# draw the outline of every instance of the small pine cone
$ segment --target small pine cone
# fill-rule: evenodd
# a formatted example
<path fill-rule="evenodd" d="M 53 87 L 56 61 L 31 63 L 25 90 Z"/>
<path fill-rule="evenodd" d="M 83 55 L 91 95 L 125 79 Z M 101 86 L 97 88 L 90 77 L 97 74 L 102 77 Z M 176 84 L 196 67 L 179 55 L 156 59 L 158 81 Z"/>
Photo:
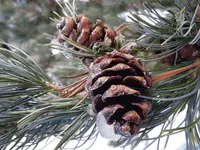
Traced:
<path fill-rule="evenodd" d="M 198 54 L 197 46 L 196 44 L 194 45 L 187 45 L 184 47 L 178 50 L 178 54 L 177 63 L 179 63 L 183 61 L 188 60 L 195 58 Z M 176 58 L 176 53 L 174 53 L 170 55 L 165 58 L 164 58 L 160 61 L 164 63 L 167 62 L 170 64 L 174 64 L 174 62 Z"/>
<path fill-rule="evenodd" d="M 97 58 L 90 66 L 90 71 L 88 79 L 86 83 L 86 90 L 92 102 L 92 107 L 93 111 L 97 114 L 101 112 L 104 115 L 105 119 L 109 125 L 114 125 L 114 129 L 116 134 L 124 136 L 130 136 L 134 135 L 138 133 L 140 129 L 139 125 L 141 121 L 146 119 L 148 114 L 151 109 L 151 104 L 146 100 L 137 96 L 144 92 L 144 89 L 148 89 L 151 88 L 152 84 L 151 76 L 148 73 L 147 69 L 136 59 L 131 55 L 125 54 L 115 50 L 108 55 Z"/>
<path fill-rule="evenodd" d="M 105 42 L 106 42 L 110 45 L 108 46 L 114 47 L 115 45 L 115 38 L 117 35 L 116 31 L 105 26 L 103 22 L 101 20 L 97 20 L 95 25 L 93 25 L 93 24 L 87 16 L 81 14 L 76 17 L 76 20 L 69 16 L 65 16 L 60 24 L 58 24 L 59 33 L 58 37 L 58 41 L 61 43 L 65 42 L 64 41 L 61 37 L 61 35 L 63 35 L 71 39 L 79 44 L 87 47 L 91 47 L 94 43 Z"/>
<path fill-rule="evenodd" d="M 198 52 L 197 49 L 197 45 L 188 45 L 182 48 L 178 51 L 179 55 L 181 58 L 181 59 L 185 60 L 186 58 L 186 60 L 196 56 Z"/>
<path fill-rule="evenodd" d="M 190 0 L 189 2 L 192 8 L 195 10 L 198 4 L 199 5 L 200 4 L 200 0 Z"/>

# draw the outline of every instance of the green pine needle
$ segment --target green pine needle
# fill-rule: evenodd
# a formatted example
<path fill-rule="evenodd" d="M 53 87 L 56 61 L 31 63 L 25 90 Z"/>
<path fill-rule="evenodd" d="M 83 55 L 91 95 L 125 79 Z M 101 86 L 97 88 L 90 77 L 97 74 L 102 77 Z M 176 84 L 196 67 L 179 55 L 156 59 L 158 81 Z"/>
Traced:
<path fill-rule="evenodd" d="M 56 93 L 49 88 L 47 84 L 50 80 L 35 62 L 29 56 L 19 49 L 8 44 L 2 42 L 0 43 L 8 46 L 8 48 L 0 47 L 0 133 L 0 148 L 18 149 L 30 148 L 32 145 L 34 150 L 40 142 L 52 136 L 62 138 L 54 150 L 63 148 L 72 140 L 76 140 L 77 143 L 74 149 L 81 147 L 90 140 L 95 140 L 99 131 L 95 125 L 95 117 L 91 116 L 87 113 L 87 107 L 90 103 L 89 99 L 81 97 L 79 94 L 70 98 L 62 98 Z M 154 143 L 158 141 L 157 149 L 159 149 L 162 138 L 166 137 L 164 148 L 166 148 L 171 135 L 184 131 L 186 136 L 187 149 L 195 149 L 199 142 L 200 137 L 199 133 L 200 127 L 199 119 L 200 95 L 199 91 L 200 87 L 200 80 L 199 67 L 197 67 L 181 73 L 165 80 L 155 83 L 151 89 L 147 91 L 145 95 L 141 95 L 140 97 L 148 99 L 152 105 L 152 109 L 147 119 L 141 122 L 141 130 L 138 136 L 127 138 L 123 138 L 117 141 L 117 145 L 124 147 L 130 145 L 133 150 L 141 141 L 149 141 L 145 148 L 147 148 Z M 143 62 L 156 61 L 173 53 L 175 53 L 181 48 L 190 43 L 194 44 L 199 40 L 199 22 L 195 21 L 198 5 L 195 11 L 188 11 L 187 7 L 182 9 L 180 1 L 170 1 L 173 5 L 175 9 L 167 10 L 170 16 L 162 17 L 150 3 L 144 3 L 144 9 L 139 9 L 140 13 L 146 16 L 156 24 L 154 26 L 138 15 L 132 13 L 129 17 L 134 21 L 138 23 L 138 31 L 142 34 L 146 34 L 146 38 L 151 38 L 148 42 L 137 40 L 138 44 L 144 47 L 147 51 L 168 50 L 159 54 L 151 56 L 143 57 Z M 83 53 L 60 45 L 50 44 L 45 45 L 59 50 L 63 52 L 82 57 L 92 57 L 103 54 L 84 47 L 64 37 L 66 41 L 75 47 L 84 51 Z M 73 4 L 67 3 L 64 4 L 68 11 L 66 12 L 63 6 L 58 2 L 62 9 L 64 15 L 76 16 L 75 9 L 75 0 Z M 158 68 L 149 70 L 154 74 L 168 70 L 171 70 L 185 66 L 193 62 L 185 62 L 185 63 L 167 68 Z M 176 127 L 174 126 L 177 116 L 186 111 L 185 116 Z M 148 136 L 157 126 L 161 126 L 160 132 L 154 137 Z M 191 33 L 194 30 L 198 32 L 194 37 Z M 184 0 L 184 4 L 189 1 Z"/>
<path fill-rule="evenodd" d="M 149 2 L 143 2 L 143 7 L 141 8 L 137 7 L 138 13 L 136 14 L 132 13 L 128 16 L 133 22 L 137 24 L 136 29 L 140 34 L 146 36 L 142 40 L 138 40 L 132 41 L 144 49 L 144 51 L 159 51 L 160 53 L 144 59 L 147 61 L 155 61 L 163 58 L 175 53 L 180 49 L 187 45 L 191 44 L 192 45 L 198 42 L 200 38 L 199 32 L 200 24 L 197 18 L 197 13 L 199 9 L 199 5 L 197 5 L 196 9 L 193 11 L 190 9 L 183 7 L 182 8 L 183 2 L 178 1 L 176 4 L 173 0 L 169 1 L 175 6 L 167 9 L 160 3 L 160 11 L 163 12 L 165 11 L 166 16 L 164 17 L 159 14 L 160 12 Z M 184 2 L 190 3 L 189 1 L 185 0 Z M 148 19 L 143 18 L 144 16 Z M 147 19 L 151 21 L 150 23 Z"/>

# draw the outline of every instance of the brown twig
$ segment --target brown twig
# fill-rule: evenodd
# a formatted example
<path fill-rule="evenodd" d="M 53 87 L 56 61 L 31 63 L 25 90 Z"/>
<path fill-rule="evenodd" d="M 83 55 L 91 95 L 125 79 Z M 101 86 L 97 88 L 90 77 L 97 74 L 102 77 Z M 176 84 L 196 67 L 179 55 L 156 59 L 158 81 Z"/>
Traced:
<path fill-rule="evenodd" d="M 152 81 L 155 82 L 157 82 L 167 78 L 171 77 L 187 70 L 195 67 L 200 66 L 200 60 L 198 60 L 198 61 L 194 63 L 184 67 L 169 71 L 153 75 L 152 77 Z"/>
<path fill-rule="evenodd" d="M 126 26 L 121 28 L 117 30 L 116 31 L 117 35 L 118 34 L 128 28 L 130 27 Z"/>
<path fill-rule="evenodd" d="M 71 97 L 75 95 L 84 90 L 85 86 L 85 82 L 82 83 L 82 84 L 77 87 L 79 88 L 76 88 L 76 89 L 72 91 L 73 92 L 66 97 Z"/>
<path fill-rule="evenodd" d="M 125 23 L 123 23 L 115 29 L 115 32 L 118 34 L 124 30 L 130 27 L 126 26 L 125 27 Z"/>
<path fill-rule="evenodd" d="M 71 87 L 73 87 L 78 84 L 87 79 L 87 75 L 86 77 L 84 77 L 74 83 L 71 84 L 67 86 L 62 86 L 64 87 L 59 89 L 63 90 Z"/>
<path fill-rule="evenodd" d="M 88 74 L 88 72 L 85 72 L 80 74 L 72 76 L 61 77 L 61 79 L 70 79 L 80 77 Z"/>
<path fill-rule="evenodd" d="M 78 81 L 74 83 L 67 86 L 57 86 L 57 85 L 52 83 L 46 82 L 47 87 L 52 90 L 54 91 L 58 91 L 56 92 L 60 93 L 61 97 L 71 97 L 84 90 L 84 88 L 86 81 L 87 77 L 88 76 L 84 77 Z"/>
<path fill-rule="evenodd" d="M 82 82 L 78 83 L 72 87 L 64 89 L 60 92 L 62 97 L 68 97 L 68 95 L 78 88 L 80 88 L 78 87 L 82 85 L 82 83 L 86 82 L 84 81 L 80 81 Z"/>

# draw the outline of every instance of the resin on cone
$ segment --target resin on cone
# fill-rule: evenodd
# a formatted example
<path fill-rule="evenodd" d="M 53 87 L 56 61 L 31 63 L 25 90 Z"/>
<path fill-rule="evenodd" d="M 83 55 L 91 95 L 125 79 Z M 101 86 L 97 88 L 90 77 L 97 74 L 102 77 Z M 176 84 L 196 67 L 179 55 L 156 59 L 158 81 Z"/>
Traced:
<path fill-rule="evenodd" d="M 106 120 L 106 125 L 111 125 L 113 128 L 116 135 L 126 136 L 133 136 L 139 133 L 140 127 L 140 122 L 146 119 L 148 114 L 151 109 L 151 104 L 145 99 L 137 97 L 152 86 L 152 81 L 147 69 L 141 64 L 139 60 L 135 59 L 132 55 L 122 53 L 115 50 L 107 55 L 97 58 L 90 66 L 90 71 L 86 85 L 86 90 L 91 100 L 92 106 L 92 111 L 97 115 L 97 119 L 100 114 L 105 118 L 101 121 Z M 107 136 L 102 134 L 105 138 Z M 103 121 L 102 124 L 105 124 Z M 101 134 L 101 128 L 100 131 Z"/>

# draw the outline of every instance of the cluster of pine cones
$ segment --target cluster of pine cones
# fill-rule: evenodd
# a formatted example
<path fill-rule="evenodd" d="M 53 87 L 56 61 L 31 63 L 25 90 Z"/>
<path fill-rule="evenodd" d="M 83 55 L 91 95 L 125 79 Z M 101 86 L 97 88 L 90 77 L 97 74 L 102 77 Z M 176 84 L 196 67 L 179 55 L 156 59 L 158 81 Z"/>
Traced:
<path fill-rule="evenodd" d="M 151 88 L 152 84 L 151 77 L 149 74 L 147 69 L 141 64 L 139 60 L 135 59 L 132 55 L 129 55 L 114 49 L 115 45 L 115 38 L 117 35 L 116 31 L 104 25 L 104 24 L 101 20 L 97 20 L 96 24 L 93 25 L 89 18 L 84 15 L 78 15 L 75 20 L 71 16 L 66 16 L 58 26 L 59 31 L 58 40 L 61 43 L 65 42 L 61 36 L 62 35 L 69 38 L 74 41 L 83 46 L 88 47 L 96 43 L 101 42 L 108 42 L 113 49 L 113 51 L 103 56 L 96 58 L 93 63 L 90 64 L 89 69 L 89 73 L 85 88 L 91 100 L 93 113 L 97 115 L 102 112 L 108 125 L 113 125 L 115 130 L 116 134 L 124 136 L 132 136 L 139 133 L 140 127 L 140 122 L 146 119 L 148 114 L 151 109 L 151 104 L 145 99 L 138 97 L 138 95 L 142 94 L 144 90 Z"/>
<path fill-rule="evenodd" d="M 139 133 L 140 127 L 140 123 L 148 117 L 148 114 L 151 110 L 151 105 L 148 100 L 141 98 L 140 95 L 147 91 L 152 85 L 152 78 L 149 73 L 146 67 L 142 65 L 140 61 L 136 59 L 131 55 L 121 52 L 115 48 L 117 32 L 114 30 L 104 25 L 104 24 L 101 20 L 97 20 L 95 25 L 87 16 L 81 14 L 74 18 L 70 16 L 65 16 L 62 21 L 58 25 L 59 34 L 58 35 L 58 41 L 62 43 L 66 42 L 63 36 L 68 38 L 72 40 L 80 45 L 90 48 L 98 43 L 104 43 L 108 44 L 112 48 L 112 52 L 108 53 L 103 56 L 95 58 L 89 66 L 89 73 L 85 88 L 86 91 L 91 100 L 92 110 L 93 114 L 98 115 L 99 113 L 103 114 L 107 124 L 113 126 L 116 134 L 124 136 L 132 136 Z M 186 59 L 191 58 L 196 51 L 196 45 L 190 45 L 192 46 L 187 46 L 179 50 L 178 55 L 181 59 Z M 175 59 L 175 54 L 166 57 L 166 62 L 173 63 Z"/>

